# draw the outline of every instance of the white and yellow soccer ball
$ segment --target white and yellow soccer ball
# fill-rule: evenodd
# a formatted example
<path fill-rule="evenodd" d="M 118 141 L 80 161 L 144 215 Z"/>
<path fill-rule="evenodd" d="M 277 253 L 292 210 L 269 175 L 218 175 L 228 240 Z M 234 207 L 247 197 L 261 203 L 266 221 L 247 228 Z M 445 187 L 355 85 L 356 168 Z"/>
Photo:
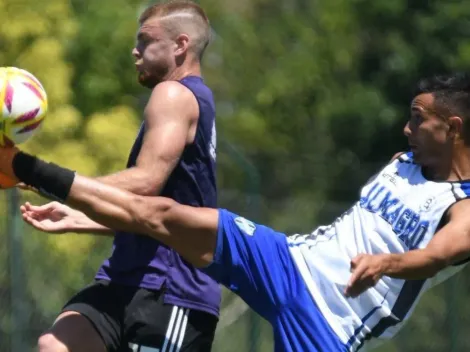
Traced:
<path fill-rule="evenodd" d="M 0 105 L 1 109 L 0 132 L 0 146 L 5 147 L 23 143 L 32 137 L 37 132 L 43 121 L 47 113 L 48 107 L 48 101 L 46 91 L 40 82 L 34 75 L 27 71 L 16 67 L 0 67 Z"/>

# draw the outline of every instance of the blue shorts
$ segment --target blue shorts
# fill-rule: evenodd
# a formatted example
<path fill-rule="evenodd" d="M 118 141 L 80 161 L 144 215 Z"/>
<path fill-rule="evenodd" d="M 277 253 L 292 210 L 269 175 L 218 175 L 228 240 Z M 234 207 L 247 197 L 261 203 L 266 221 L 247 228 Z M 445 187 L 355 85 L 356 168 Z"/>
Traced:
<path fill-rule="evenodd" d="M 293 351 L 297 352 L 308 351 L 346 351 L 346 347 L 332 330 L 318 308 L 307 288 L 291 256 L 285 235 L 265 226 L 259 225 L 226 210 L 220 208 L 217 244 L 213 263 L 204 269 L 206 273 L 238 295 L 255 311 L 271 323 L 273 327 L 275 346 L 275 351 Z"/>

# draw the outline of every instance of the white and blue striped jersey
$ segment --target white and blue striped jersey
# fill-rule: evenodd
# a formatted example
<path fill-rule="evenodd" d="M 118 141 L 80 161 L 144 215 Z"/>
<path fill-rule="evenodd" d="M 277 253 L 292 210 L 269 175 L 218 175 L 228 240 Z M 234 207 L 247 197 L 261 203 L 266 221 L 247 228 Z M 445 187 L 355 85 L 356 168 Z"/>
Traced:
<path fill-rule="evenodd" d="M 359 200 L 330 226 L 322 226 L 310 234 L 289 237 L 290 252 L 310 292 L 327 322 L 349 351 L 356 351 L 373 340 L 389 339 L 394 335 L 410 315 L 422 293 L 437 283 L 447 278 L 461 269 L 464 265 L 454 266 L 442 271 L 434 279 L 408 281 L 384 276 L 376 285 L 355 298 L 345 298 L 344 291 L 350 277 L 350 261 L 358 254 L 401 253 L 414 249 L 426 247 L 438 229 L 444 214 L 453 203 L 470 196 L 470 182 L 430 182 L 423 176 L 421 167 L 413 162 L 413 153 L 406 153 L 387 165 L 362 188 Z"/>

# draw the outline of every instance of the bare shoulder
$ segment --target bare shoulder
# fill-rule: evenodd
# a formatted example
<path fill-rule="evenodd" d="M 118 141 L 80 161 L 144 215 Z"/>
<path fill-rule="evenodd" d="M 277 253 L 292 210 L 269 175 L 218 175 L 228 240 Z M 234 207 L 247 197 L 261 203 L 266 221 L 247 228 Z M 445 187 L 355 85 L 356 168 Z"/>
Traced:
<path fill-rule="evenodd" d="M 195 102 L 195 97 L 191 90 L 182 84 L 176 81 L 165 81 L 156 85 L 152 91 L 151 98 L 149 99 L 157 99 L 161 100 L 164 99 L 169 101 L 180 102 L 190 101 L 194 100 Z"/>
<path fill-rule="evenodd" d="M 464 199 L 455 203 L 449 208 L 448 213 L 448 221 L 453 223 L 457 223 L 461 224 L 470 230 L 470 199 Z"/>
<path fill-rule="evenodd" d="M 153 88 L 150 98 L 145 109 L 146 115 L 150 114 L 151 115 L 156 112 L 164 112 L 178 115 L 182 117 L 196 118 L 199 114 L 199 107 L 196 98 L 190 89 L 189 89 L 182 84 L 176 81 L 167 81 L 160 83 Z"/>

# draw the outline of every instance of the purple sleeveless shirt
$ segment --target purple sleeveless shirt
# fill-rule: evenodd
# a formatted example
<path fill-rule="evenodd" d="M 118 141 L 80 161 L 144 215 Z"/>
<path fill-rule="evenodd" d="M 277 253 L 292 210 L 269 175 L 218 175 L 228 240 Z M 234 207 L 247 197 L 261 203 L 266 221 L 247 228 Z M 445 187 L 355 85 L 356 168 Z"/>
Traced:
<path fill-rule="evenodd" d="M 164 290 L 164 302 L 182 307 L 204 311 L 211 314 L 218 315 L 221 298 L 221 293 L 219 285 L 205 274 L 194 268 L 170 248 L 151 238 L 122 232 L 116 232 L 113 247 L 113 252 L 110 258 L 104 261 L 95 278 L 109 280 L 116 283 L 156 290 Z M 162 191 L 161 196 L 171 198 L 180 203 L 194 206 L 215 208 L 217 204 L 215 149 L 216 132 L 215 127 L 215 106 L 212 92 L 204 83 L 202 77 L 192 76 L 187 76 L 179 82 L 192 91 L 198 102 L 200 111 L 197 129 L 194 142 L 186 147 L 179 162 L 173 171 Z M 127 167 L 134 166 L 142 145 L 144 130 L 143 123 L 129 156 Z"/>

